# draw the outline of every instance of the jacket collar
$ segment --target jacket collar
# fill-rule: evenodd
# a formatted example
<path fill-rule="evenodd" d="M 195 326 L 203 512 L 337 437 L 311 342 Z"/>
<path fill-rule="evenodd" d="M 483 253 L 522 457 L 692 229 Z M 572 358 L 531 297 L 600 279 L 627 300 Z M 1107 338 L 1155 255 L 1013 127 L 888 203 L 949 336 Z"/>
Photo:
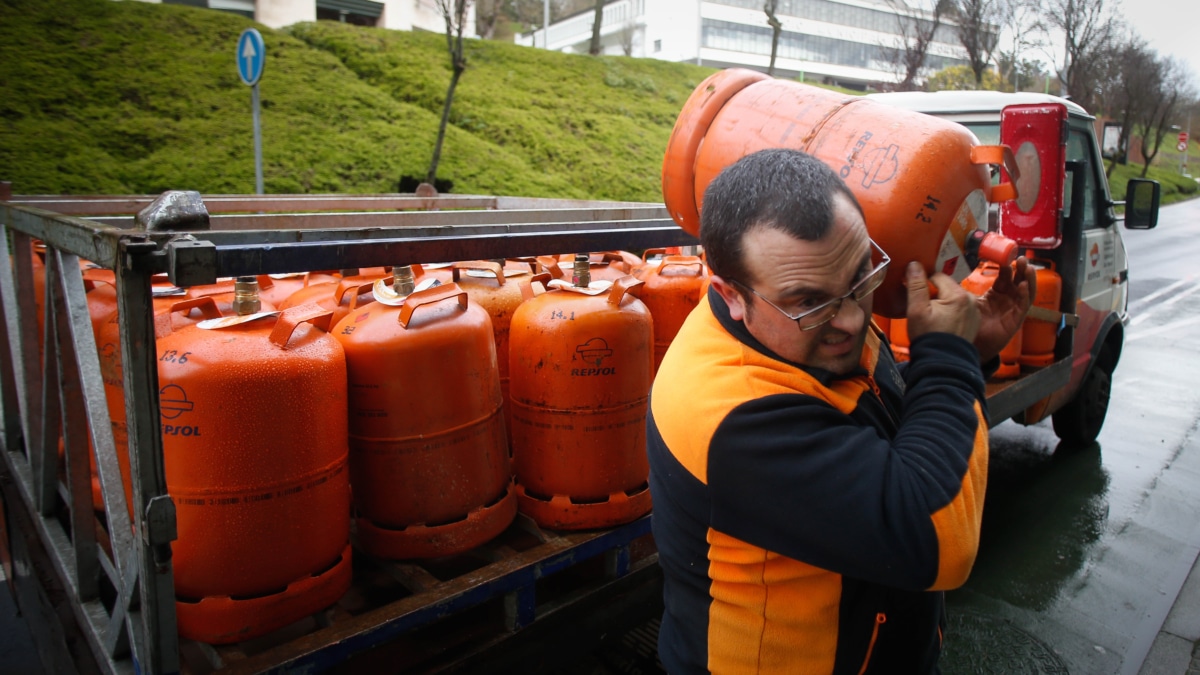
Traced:
<path fill-rule="evenodd" d="M 829 387 L 834 381 L 872 375 L 879 358 L 879 352 L 882 342 L 873 329 L 869 330 L 859 367 L 843 375 L 837 375 L 824 369 L 794 362 L 784 358 L 765 346 L 749 332 L 742 321 L 731 319 L 728 306 L 717 291 L 710 285 L 708 292 L 708 299 L 712 312 L 723 328 L 742 343 L 767 357 L 803 371 L 819 382 L 822 386 Z"/>

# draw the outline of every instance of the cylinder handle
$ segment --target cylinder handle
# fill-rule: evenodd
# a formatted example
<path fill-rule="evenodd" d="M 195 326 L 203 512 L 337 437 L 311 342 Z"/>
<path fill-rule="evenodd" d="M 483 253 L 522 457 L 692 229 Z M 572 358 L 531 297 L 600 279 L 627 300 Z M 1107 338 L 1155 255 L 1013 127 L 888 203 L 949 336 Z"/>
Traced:
<path fill-rule="evenodd" d="M 450 299 L 457 299 L 460 308 L 465 311 L 468 306 L 468 294 L 455 283 L 450 283 L 415 292 L 407 296 L 401 306 L 401 310 L 398 317 L 398 321 L 404 328 L 408 328 L 409 323 L 415 311 L 419 307 Z"/>
<path fill-rule="evenodd" d="M 480 261 L 465 261 L 455 262 L 452 266 L 452 281 L 458 282 L 460 278 L 460 270 L 478 270 L 490 272 L 494 274 L 499 285 L 503 285 L 506 279 L 502 265 L 496 262 L 479 260 Z"/>
<path fill-rule="evenodd" d="M 697 267 L 697 276 L 704 277 L 704 262 L 697 256 L 668 255 L 664 257 L 660 263 L 654 267 L 651 273 L 655 275 L 661 275 L 662 270 L 668 266 L 683 267 Z"/>
<path fill-rule="evenodd" d="M 541 272 L 530 277 L 527 282 L 519 284 L 522 292 L 523 301 L 527 301 L 532 299 L 536 296 L 532 287 L 535 282 L 542 284 L 543 291 L 548 290 L 548 285 L 552 277 L 551 273 L 547 272 Z"/>
<path fill-rule="evenodd" d="M 608 295 L 608 304 L 619 307 L 626 293 L 632 292 L 636 298 L 640 292 L 639 288 L 644 282 L 631 275 L 626 275 L 614 280 Z"/>
<path fill-rule="evenodd" d="M 991 186 L 988 198 L 989 203 L 996 203 L 1013 200 L 1018 196 L 1016 182 L 1021 175 L 1012 149 L 1007 145 L 980 145 L 971 148 L 971 163 L 975 165 L 1003 165 L 1009 176 L 1010 181 Z"/>
<path fill-rule="evenodd" d="M 155 334 L 157 339 L 170 335 L 173 330 L 171 319 L 171 315 L 176 313 L 199 309 L 206 319 L 217 319 L 223 316 L 212 297 L 206 296 L 195 298 L 191 298 L 172 304 L 168 311 L 154 317 Z"/>
<path fill-rule="evenodd" d="M 309 323 L 325 332 L 330 331 L 333 311 L 322 307 L 315 303 L 307 303 L 281 311 L 276 323 L 269 337 L 270 341 L 281 348 L 286 349 L 294 331 L 302 323 Z"/>
<path fill-rule="evenodd" d="M 352 277 L 350 278 L 342 279 L 335 290 L 335 299 L 337 306 L 341 305 L 347 292 L 353 290 L 354 294 L 351 299 L 349 308 L 352 312 L 357 306 L 358 298 L 367 291 L 372 290 L 378 278 L 372 277 L 368 280 Z"/>

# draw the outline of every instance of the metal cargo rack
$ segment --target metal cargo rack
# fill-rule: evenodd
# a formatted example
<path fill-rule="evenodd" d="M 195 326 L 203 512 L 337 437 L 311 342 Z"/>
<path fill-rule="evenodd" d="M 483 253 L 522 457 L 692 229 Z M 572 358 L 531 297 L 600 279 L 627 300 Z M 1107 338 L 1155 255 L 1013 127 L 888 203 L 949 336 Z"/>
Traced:
<path fill-rule="evenodd" d="M 696 240 L 677 228 L 662 205 L 477 196 L 347 195 L 213 196 L 174 192 L 159 196 L 12 196 L 0 182 L 0 228 L 11 255 L 0 255 L 0 400 L 3 404 L 1 484 L 14 550 L 32 560 L 32 592 L 17 585 L 18 601 L 42 606 L 25 614 L 34 630 L 44 623 L 46 640 L 36 640 L 43 663 L 56 672 L 163 673 L 320 671 L 386 654 L 387 670 L 468 670 L 501 644 L 520 644 L 541 634 L 542 645 L 562 642 L 563 621 L 585 620 L 578 607 L 602 617 L 639 600 L 634 587 L 659 575 L 647 517 L 610 530 L 565 534 L 543 531 L 522 516 L 495 541 L 452 559 L 405 564 L 376 561 L 356 552 L 353 588 L 335 606 L 253 643 L 219 647 L 182 641 L 177 635 L 170 545 L 176 537 L 175 512 L 164 479 L 150 278 L 163 273 L 180 287 L 236 276 L 695 244 Z M 127 509 L 80 269 L 80 258 L 115 272 L 126 400 L 134 516 Z M 43 331 L 39 338 L 33 263 L 35 240 L 45 246 Z M 94 513 L 90 485 L 89 440 L 104 497 L 105 513 Z"/>

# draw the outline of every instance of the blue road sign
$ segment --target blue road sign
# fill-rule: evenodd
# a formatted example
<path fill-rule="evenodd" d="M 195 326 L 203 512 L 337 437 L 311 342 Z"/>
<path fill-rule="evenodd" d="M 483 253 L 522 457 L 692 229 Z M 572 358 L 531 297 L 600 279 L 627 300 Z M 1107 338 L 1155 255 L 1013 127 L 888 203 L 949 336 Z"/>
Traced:
<path fill-rule="evenodd" d="M 256 29 L 251 28 L 243 31 L 238 40 L 236 53 L 238 73 L 241 79 L 246 85 L 255 85 L 261 77 L 265 61 L 265 47 L 262 36 Z"/>

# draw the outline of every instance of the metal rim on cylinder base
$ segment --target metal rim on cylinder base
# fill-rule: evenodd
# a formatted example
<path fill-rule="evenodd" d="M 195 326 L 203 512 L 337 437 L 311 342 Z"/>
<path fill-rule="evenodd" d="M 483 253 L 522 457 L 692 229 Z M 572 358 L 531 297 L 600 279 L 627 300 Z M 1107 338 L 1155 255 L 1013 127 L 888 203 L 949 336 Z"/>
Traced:
<path fill-rule="evenodd" d="M 650 490 L 645 486 L 632 494 L 618 492 L 610 494 L 606 501 L 598 502 L 591 500 L 585 503 L 578 503 L 567 495 L 552 495 L 547 498 L 530 495 L 524 487 L 518 483 L 516 489 L 520 511 L 529 516 L 541 527 L 562 530 L 580 530 L 613 527 L 633 521 L 652 510 Z"/>
<path fill-rule="evenodd" d="M 352 578 L 351 547 L 348 543 L 336 563 L 324 572 L 296 580 L 278 593 L 251 598 L 239 599 L 228 596 L 204 597 L 195 602 L 176 600 L 177 621 L 180 637 L 210 644 L 231 644 L 264 635 L 331 606 L 350 588 Z"/>
<path fill-rule="evenodd" d="M 358 543 L 363 552 L 379 558 L 390 559 L 411 559 L 440 557 L 462 553 L 486 542 L 497 536 L 511 524 L 517 514 L 517 500 L 513 485 L 510 481 L 503 495 L 498 501 L 471 511 L 461 520 L 443 525 L 427 526 L 420 524 L 411 525 L 402 529 L 395 529 L 381 526 L 361 516 L 356 519 Z"/>

